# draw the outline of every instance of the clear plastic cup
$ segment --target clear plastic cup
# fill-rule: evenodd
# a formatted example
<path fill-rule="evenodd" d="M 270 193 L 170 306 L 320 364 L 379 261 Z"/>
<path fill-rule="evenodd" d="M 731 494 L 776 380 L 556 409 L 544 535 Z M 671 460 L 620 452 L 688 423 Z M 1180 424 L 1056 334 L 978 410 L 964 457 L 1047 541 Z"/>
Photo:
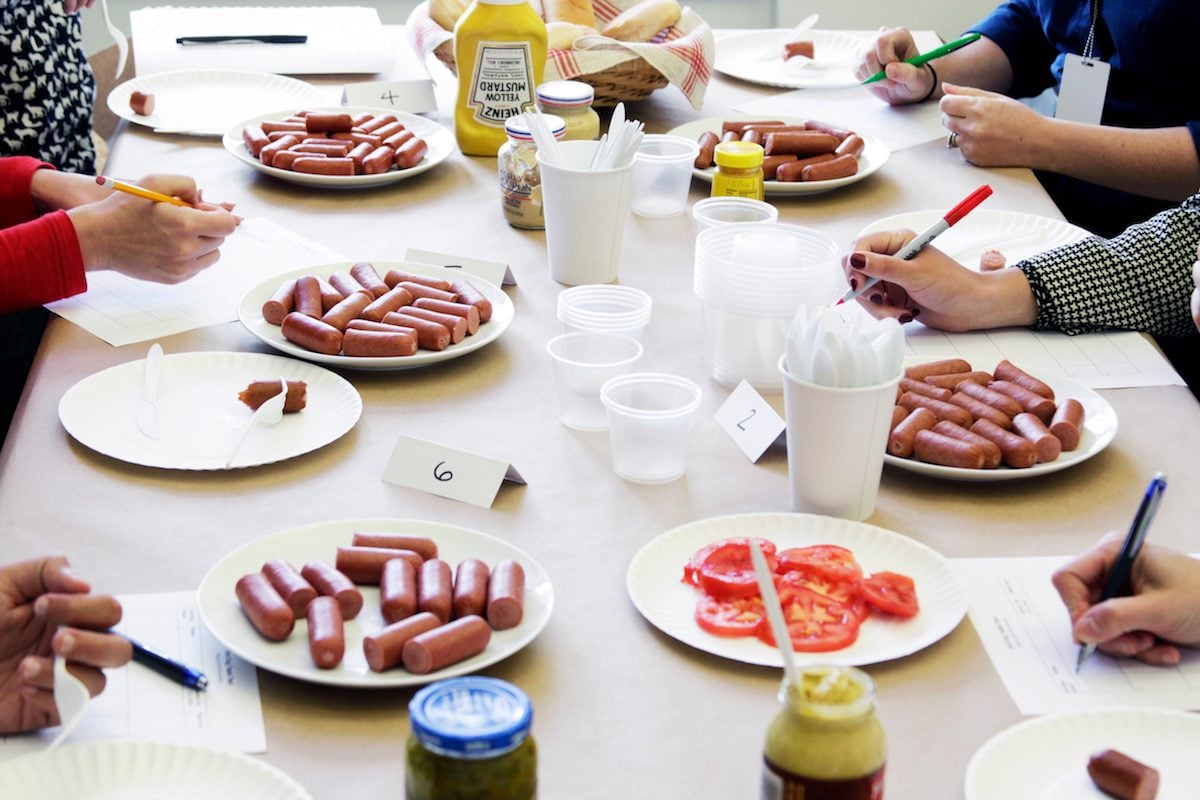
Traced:
<path fill-rule="evenodd" d="M 645 136 L 635 156 L 631 211 L 641 216 L 661 218 L 676 216 L 683 213 L 686 209 L 694 162 L 699 152 L 699 144 L 695 141 L 681 136 L 651 134 Z"/>
<path fill-rule="evenodd" d="M 692 206 L 692 216 L 698 232 L 719 225 L 735 223 L 774 223 L 778 221 L 779 214 L 778 209 L 766 202 L 751 198 L 718 196 L 702 199 Z"/>
<path fill-rule="evenodd" d="M 557 315 L 565 332 L 578 331 L 599 331 L 621 333 L 639 339 L 651 316 L 652 308 L 652 299 L 648 293 L 630 286 L 599 284 L 573 287 L 560 292 L 557 302 Z"/>
<path fill-rule="evenodd" d="M 559 406 L 559 419 L 562 424 L 573 429 L 588 431 L 600 431 L 608 428 L 607 412 L 600 399 L 600 388 L 610 379 L 629 372 L 643 353 L 642 345 L 637 340 L 621 334 L 600 332 L 574 332 L 556 336 L 547 343 L 547 351 L 552 359 Z"/>
<path fill-rule="evenodd" d="M 613 467 L 618 476 L 632 482 L 651 484 L 670 482 L 682 476 L 686 469 L 687 451 L 692 419 L 701 399 L 701 390 L 694 382 L 682 377 L 659 373 L 632 373 L 610 379 L 601 388 L 601 400 L 607 411 Z"/>

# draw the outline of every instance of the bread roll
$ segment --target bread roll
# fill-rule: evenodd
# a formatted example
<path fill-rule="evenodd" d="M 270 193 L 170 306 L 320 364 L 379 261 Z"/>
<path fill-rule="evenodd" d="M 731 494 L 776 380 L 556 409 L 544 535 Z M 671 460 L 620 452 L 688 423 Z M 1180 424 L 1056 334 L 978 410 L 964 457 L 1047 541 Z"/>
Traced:
<path fill-rule="evenodd" d="M 596 29 L 567 22 L 548 22 L 546 25 L 548 37 L 548 49 L 555 50 L 567 50 L 572 49 L 576 40 L 584 35 L 595 35 L 599 33 Z"/>
<path fill-rule="evenodd" d="M 447 30 L 453 30 L 457 21 L 467 9 L 469 3 L 462 0 L 429 0 L 429 12 L 432 19 L 438 24 Z"/>
<path fill-rule="evenodd" d="M 595 28 L 597 24 L 591 0 L 543 0 L 544 17 L 547 22 L 567 22 L 588 27 Z"/>
<path fill-rule="evenodd" d="M 601 31 L 603 35 L 624 41 L 637 42 L 648 42 L 660 31 L 673 25 L 678 21 L 682 9 L 676 0 L 643 0 L 626 10 L 610 21 Z"/>

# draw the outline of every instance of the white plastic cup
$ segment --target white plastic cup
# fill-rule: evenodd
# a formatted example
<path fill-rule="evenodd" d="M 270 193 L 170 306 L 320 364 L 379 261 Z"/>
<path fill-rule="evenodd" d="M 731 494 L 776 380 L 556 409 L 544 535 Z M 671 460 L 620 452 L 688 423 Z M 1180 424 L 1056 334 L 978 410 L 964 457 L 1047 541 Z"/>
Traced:
<path fill-rule="evenodd" d="M 632 197 L 632 212 L 645 217 L 662 218 L 677 216 L 686 210 L 694 163 L 699 151 L 699 144 L 695 141 L 681 136 L 651 134 L 645 136 L 635 156 Z"/>
<path fill-rule="evenodd" d="M 556 336 L 547 343 L 547 351 L 552 359 L 559 406 L 559 420 L 565 426 L 582 431 L 600 431 L 608 428 L 607 412 L 600 399 L 600 389 L 609 379 L 630 372 L 643 352 L 642 344 L 631 337 L 615 333 L 597 332 L 574 332 Z"/>
<path fill-rule="evenodd" d="M 873 386 L 854 388 L 826 387 L 798 380 L 788 371 L 785 354 L 777 363 L 783 378 L 791 507 L 793 511 L 815 513 L 859 521 L 869 518 L 874 511 L 899 378 Z"/>
<path fill-rule="evenodd" d="M 632 188 L 633 162 L 619 168 L 597 171 L 587 169 L 599 145 L 598 141 L 575 140 L 559 142 L 557 152 L 563 160 L 562 166 L 547 164 L 541 151 L 537 153 L 540 170 L 550 273 L 554 280 L 569 285 L 609 283 L 616 279 L 624 229 L 629 213 Z"/>
<path fill-rule="evenodd" d="M 601 388 L 601 399 L 607 411 L 613 467 L 618 476 L 632 482 L 651 484 L 666 483 L 677 479 L 685 473 L 688 444 L 693 416 L 701 401 L 701 390 L 694 382 L 682 377 L 659 373 L 632 373 L 610 379 Z"/>
<path fill-rule="evenodd" d="M 766 202 L 751 198 L 718 196 L 706 198 L 696 202 L 692 208 L 692 216 L 698 232 L 719 225 L 737 223 L 777 223 L 779 215 L 778 209 Z"/>
<path fill-rule="evenodd" d="M 642 290 L 629 286 L 601 284 L 576 286 L 560 291 L 557 301 L 557 316 L 562 324 L 564 332 L 579 331 L 601 331 L 625 334 L 639 340 L 650 319 L 652 310 L 652 297 Z"/>

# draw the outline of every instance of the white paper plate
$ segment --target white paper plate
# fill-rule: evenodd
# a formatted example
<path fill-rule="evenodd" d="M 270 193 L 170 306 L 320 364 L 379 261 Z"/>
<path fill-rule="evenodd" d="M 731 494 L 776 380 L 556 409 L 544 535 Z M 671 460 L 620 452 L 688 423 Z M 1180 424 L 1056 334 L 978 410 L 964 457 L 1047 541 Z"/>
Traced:
<path fill-rule="evenodd" d="M 322 102 L 323 94 L 317 87 L 299 80 L 279 75 L 239 70 L 200 69 L 156 73 L 131 79 L 113 88 L 107 99 L 109 109 L 116 115 L 131 122 L 167 132 L 174 132 L 205 136 L 220 136 L 239 120 L 277 109 L 312 107 Z M 143 117 L 130 109 L 130 97 L 133 91 L 154 94 L 156 105 L 152 114 Z"/>
<path fill-rule="evenodd" d="M 326 188 L 354 189 L 393 184 L 426 172 L 447 158 L 457 148 L 453 134 L 435 121 L 417 115 L 386 109 L 353 106 L 317 107 L 293 104 L 273 107 L 289 109 L 270 113 L 255 112 L 257 116 L 241 117 L 241 121 L 225 126 L 222 142 L 226 150 L 236 158 L 260 172 L 296 184 Z M 345 176 L 317 175 L 270 167 L 251 155 L 244 145 L 242 131 L 246 126 L 269 120 L 281 120 L 303 107 L 320 112 L 392 114 L 416 136 L 425 140 L 429 150 L 421 162 L 406 170 L 393 169 L 380 174 Z"/>
<path fill-rule="evenodd" d="M 863 136 L 865 147 L 859 162 L 859 170 L 855 175 L 831 180 L 803 182 L 783 182 L 768 180 L 764 182 L 765 193 L 769 195 L 791 195 L 818 194 L 861 181 L 878 171 L 887 161 L 890 156 L 890 150 L 884 140 Z M 707 118 L 690 122 L 672 129 L 669 133 L 695 141 L 705 130 L 720 134 L 723 121 L 741 119 L 767 119 L 762 114 L 751 117 L 735 114 Z M 705 169 L 693 169 L 693 176 L 711 183 L 716 167 Z M 802 124 L 806 121 L 801 118 L 782 116 L 769 116 L 791 124 Z"/>
<path fill-rule="evenodd" d="M 860 83 L 853 72 L 856 61 L 869 45 L 869 40 L 847 33 L 834 31 L 810 30 L 799 38 L 810 38 L 814 44 L 814 60 L 794 59 L 785 61 L 781 58 L 762 60 L 768 52 L 780 50 L 789 39 L 787 30 L 749 32 L 720 39 L 714 66 L 716 70 L 731 77 L 762 85 L 794 89 L 798 88 L 827 89 L 854 86 Z"/>
<path fill-rule="evenodd" d="M 0 762 L 0 797 L 13 800 L 157 800 L 170 797 L 174 800 L 205 800 L 241 798 L 260 800 L 311 800 L 311 795 L 285 773 L 265 762 L 240 754 L 192 746 L 154 742 L 130 741 L 88 741 L 66 744 L 53 750 L 40 752 Z"/>
<path fill-rule="evenodd" d="M 467 280 L 492 303 L 493 313 L 490 321 L 482 324 L 476 333 L 441 351 L 418 350 L 413 356 L 389 357 L 367 357 L 331 356 L 307 350 L 284 338 L 280 326 L 269 324 L 262 316 L 261 307 L 285 281 L 307 275 L 327 278 L 336 271 L 348 271 L 355 262 L 343 262 L 307 268 L 275 276 L 248 291 L 239 304 L 238 315 L 241 322 L 251 333 L 276 350 L 306 360 L 343 368 L 367 370 L 400 370 L 422 367 L 457 358 L 482 348 L 499 338 L 511 323 L 515 312 L 512 302 L 501 289 L 477 276 L 433 265 L 390 261 L 371 261 L 381 276 L 393 269 L 456 280 Z"/>
<path fill-rule="evenodd" d="M 1085 417 L 1079 445 L 1074 451 L 1064 452 L 1053 462 L 1040 463 L 1026 469 L 1016 469 L 1001 465 L 994 469 L 968 469 L 931 464 L 912 458 L 900 458 L 885 452 L 885 464 L 920 474 L 955 480 L 986 482 L 1032 478 L 1072 467 L 1092 457 L 1108 446 L 1116 435 L 1118 424 L 1116 412 L 1108 401 L 1096 392 L 1068 378 L 1034 371 L 1033 375 L 1048 384 L 1055 391 L 1056 403 L 1070 397 L 1078 400 L 1084 407 Z M 967 359 L 975 369 L 991 372 L 998 362 L 984 362 Z M 940 359 L 915 358 L 906 360 L 906 366 Z"/>
<path fill-rule="evenodd" d="M 680 526 L 657 536 L 638 551 L 627 570 L 626 581 L 629 596 L 645 618 L 665 633 L 704 652 L 752 664 L 783 667 L 778 650 L 754 637 L 730 638 L 711 635 L 694 622 L 694 609 L 701 592 L 681 580 L 683 566 L 700 547 L 728 537 L 762 537 L 772 540 L 780 549 L 817 544 L 834 544 L 850 548 L 865 572 L 890 571 L 906 574 L 914 579 L 921 611 L 910 620 L 888 619 L 873 614 L 862 625 L 857 642 L 844 650 L 821 653 L 796 653 L 797 664 L 833 663 L 847 665 L 864 665 L 907 656 L 941 639 L 958 625 L 966 612 L 968 596 L 945 559 L 931 548 L 897 533 L 863 523 L 809 514 L 761 513 L 708 518 Z"/>
<path fill-rule="evenodd" d="M 1200 734 L 1200 715 L 1179 711 L 1128 708 L 1092 711 L 1031 719 L 999 733 L 980 748 L 968 764 L 965 779 L 965 800 L 1112 800 L 1095 786 L 1085 771 L 1090 754 L 1113 748 L 1159 771 L 1161 780 L 1157 800 L 1194 800 L 1200 781 L 1200 762 L 1196 758 Z"/>
<path fill-rule="evenodd" d="M 238 393 L 252 381 L 285 378 L 307 382 L 307 407 L 299 413 L 288 414 L 274 427 L 259 425 L 247 435 L 233 468 L 257 466 L 306 454 L 338 439 L 355 425 L 362 411 L 361 396 L 347 380 L 321 367 L 273 355 L 232 352 L 200 352 L 165 355 L 158 397 L 158 439 L 147 438 L 137 427 L 136 414 L 142 400 L 144 359 L 129 362 L 95 373 L 72 386 L 59 401 L 59 417 L 66 430 L 82 444 L 107 456 L 142 466 L 189 470 L 224 470 L 226 460 L 253 411 L 238 400 Z"/>
<path fill-rule="evenodd" d="M 1054 247 L 1078 241 L 1093 235 L 1084 229 L 1064 221 L 1026 213 L 984 208 L 977 208 L 934 240 L 931 245 L 972 269 L 978 269 L 980 255 L 987 250 L 996 249 L 1005 254 L 1009 267 L 1020 260 Z M 908 212 L 879 220 L 863 228 L 856 237 L 884 230 L 907 228 L 919 233 L 943 217 L 946 209 Z"/>
<path fill-rule="evenodd" d="M 221 559 L 204 577 L 198 591 L 198 607 L 205 623 L 216 638 L 241 657 L 263 669 L 302 680 L 346 687 L 373 688 L 420 685 L 444 678 L 472 673 L 512 655 L 533 640 L 547 623 L 554 603 L 553 589 L 546 571 L 523 551 L 499 539 L 480 532 L 443 523 L 414 520 L 373 518 L 337 520 L 281 531 L 249 543 Z M 342 665 L 329 671 L 314 667 L 308 649 L 306 620 L 299 619 L 293 632 L 284 642 L 272 642 L 262 637 L 247 621 L 236 598 L 235 585 L 240 576 L 257 571 L 271 558 L 285 558 L 299 570 L 307 561 L 318 560 L 334 565 L 338 545 L 350 545 L 354 530 L 426 535 L 438 542 L 440 558 L 453 566 L 465 558 L 478 558 L 492 567 L 504 559 L 517 560 L 525 570 L 526 584 L 524 619 L 516 628 L 494 632 L 488 646 L 482 653 L 429 675 L 415 675 L 399 667 L 381 674 L 369 670 L 362 648 L 363 636 L 383 628 L 378 587 L 360 586 L 366 603 L 358 616 L 345 624 L 346 653 Z"/>

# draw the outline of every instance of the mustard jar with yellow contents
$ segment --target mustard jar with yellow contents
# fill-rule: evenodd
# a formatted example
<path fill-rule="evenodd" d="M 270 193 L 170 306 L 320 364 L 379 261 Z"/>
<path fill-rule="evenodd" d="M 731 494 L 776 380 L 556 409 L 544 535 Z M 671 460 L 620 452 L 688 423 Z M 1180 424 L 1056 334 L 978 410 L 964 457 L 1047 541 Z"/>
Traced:
<path fill-rule="evenodd" d="M 750 142 L 736 140 L 717 144 L 714 151 L 714 158 L 717 168 L 712 181 L 711 196 L 716 197 L 724 196 L 745 197 L 761 201 L 765 200 L 763 167 L 764 153 L 763 146 Z"/>
<path fill-rule="evenodd" d="M 471 676 L 436 682 L 418 691 L 409 704 L 411 734 L 406 747 L 405 800 L 536 800 L 537 749 L 531 733 L 532 707 L 528 696 L 513 684 L 494 678 Z"/>
<path fill-rule="evenodd" d="M 508 139 L 497 155 L 502 211 L 507 222 L 513 227 L 525 229 L 544 229 L 545 225 L 539 165 L 536 156 L 536 148 L 527 118 L 524 114 L 507 119 L 505 126 Z M 562 119 L 554 115 L 544 114 L 542 118 L 555 139 L 563 139 L 566 125 Z"/>
<path fill-rule="evenodd" d="M 592 107 L 594 96 L 594 88 L 588 84 L 578 81 L 561 80 L 542 83 L 537 88 L 538 105 L 542 112 L 560 117 L 566 122 L 566 130 L 563 140 L 596 140 L 600 134 L 600 117 Z"/>
<path fill-rule="evenodd" d="M 761 799 L 769 800 L 882 800 L 887 749 L 884 731 L 875 714 L 876 701 L 873 683 L 866 673 L 853 667 L 817 665 L 801 669 L 796 684 L 784 679 L 779 695 L 782 708 L 769 725 L 764 748 Z"/>

